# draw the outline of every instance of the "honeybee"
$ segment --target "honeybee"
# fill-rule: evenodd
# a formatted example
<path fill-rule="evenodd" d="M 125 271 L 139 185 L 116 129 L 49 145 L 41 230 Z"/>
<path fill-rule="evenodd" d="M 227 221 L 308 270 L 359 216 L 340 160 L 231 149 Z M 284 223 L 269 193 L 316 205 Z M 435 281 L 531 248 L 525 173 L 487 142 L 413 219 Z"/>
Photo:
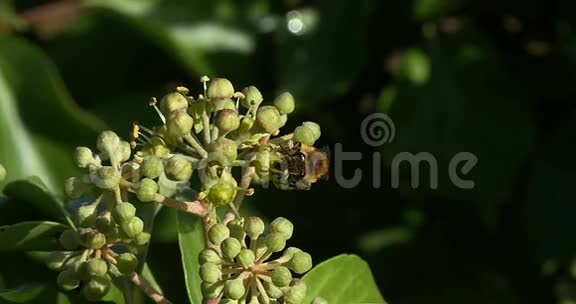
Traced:
<path fill-rule="evenodd" d="M 276 187 L 286 190 L 309 190 L 312 184 L 316 182 L 327 174 L 329 169 L 329 162 L 328 155 L 324 152 L 317 150 L 316 148 L 290 139 L 280 144 L 277 150 L 279 157 L 272 165 L 271 171 L 272 180 Z"/>

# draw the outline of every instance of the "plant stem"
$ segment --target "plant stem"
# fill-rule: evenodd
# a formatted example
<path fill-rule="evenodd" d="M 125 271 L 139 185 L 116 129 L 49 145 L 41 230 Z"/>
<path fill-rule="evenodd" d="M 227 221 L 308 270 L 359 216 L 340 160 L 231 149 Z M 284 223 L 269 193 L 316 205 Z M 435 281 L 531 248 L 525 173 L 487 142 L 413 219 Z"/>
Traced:
<path fill-rule="evenodd" d="M 203 127 L 202 131 L 204 139 L 204 143 L 207 145 L 211 142 L 210 125 L 209 121 L 209 117 L 205 109 L 202 113 L 202 119 Z"/>
<path fill-rule="evenodd" d="M 204 148 L 200 143 L 196 136 L 191 132 L 183 136 L 183 138 L 192 146 L 193 150 L 194 149 L 199 153 L 202 158 L 206 158 L 208 154 L 206 150 Z"/>
<path fill-rule="evenodd" d="M 146 281 L 135 272 L 134 272 L 127 277 L 137 286 L 140 287 L 145 294 L 156 303 L 159 304 L 172 304 L 172 302 L 165 298 L 164 295 L 156 290 Z"/>
<path fill-rule="evenodd" d="M 187 202 L 189 201 L 182 201 L 176 200 L 171 198 L 157 193 L 154 200 L 155 201 L 169 207 L 172 207 L 183 211 L 189 213 L 194 214 L 201 217 L 205 217 L 208 213 L 207 208 L 199 201 Z"/>

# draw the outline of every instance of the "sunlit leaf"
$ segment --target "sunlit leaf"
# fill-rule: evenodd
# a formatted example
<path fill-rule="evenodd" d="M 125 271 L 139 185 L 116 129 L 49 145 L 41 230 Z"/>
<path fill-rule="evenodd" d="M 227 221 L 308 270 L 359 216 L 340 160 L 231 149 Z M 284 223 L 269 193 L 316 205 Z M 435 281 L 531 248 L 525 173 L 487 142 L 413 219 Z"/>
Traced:
<path fill-rule="evenodd" d="M 59 234 L 70 227 L 59 223 L 43 221 L 45 222 L 24 222 L 12 225 L 4 226 L 0 226 L 0 251 L 12 250 L 41 251 L 56 250 L 61 249 L 58 240 Z"/>

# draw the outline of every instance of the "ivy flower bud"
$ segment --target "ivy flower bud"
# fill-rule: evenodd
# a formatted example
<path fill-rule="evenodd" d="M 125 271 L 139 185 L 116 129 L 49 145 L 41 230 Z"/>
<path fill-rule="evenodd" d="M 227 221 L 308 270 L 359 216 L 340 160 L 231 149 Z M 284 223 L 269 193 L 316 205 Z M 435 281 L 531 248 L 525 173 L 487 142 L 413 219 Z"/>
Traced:
<path fill-rule="evenodd" d="M 315 298 L 314 298 L 311 304 L 328 304 L 328 301 L 325 299 L 321 297 L 317 297 Z"/>
<path fill-rule="evenodd" d="M 310 146 L 314 145 L 316 138 L 313 131 L 309 128 L 304 126 L 299 126 L 294 129 L 293 136 L 293 138 L 297 141 L 307 145 Z"/>
<path fill-rule="evenodd" d="M 264 288 L 268 296 L 273 299 L 278 299 L 282 297 L 284 295 L 283 294 L 282 290 L 271 283 L 269 282 L 263 282 Z"/>
<path fill-rule="evenodd" d="M 217 282 L 222 274 L 221 270 L 220 269 L 216 264 L 210 263 L 209 262 L 201 265 L 200 270 L 200 276 L 203 281 L 209 283 L 213 283 Z"/>
<path fill-rule="evenodd" d="M 153 180 L 149 178 L 143 178 L 138 184 L 136 191 L 137 198 L 142 202 L 149 202 L 154 201 L 154 200 L 159 188 L 158 184 Z"/>
<path fill-rule="evenodd" d="M 74 152 L 74 163 L 80 168 L 85 168 L 87 167 L 94 162 L 94 157 L 93 152 L 89 148 L 80 146 L 82 147 L 76 147 L 76 148 Z"/>
<path fill-rule="evenodd" d="M 135 217 L 136 212 L 136 208 L 131 203 L 127 202 L 122 202 L 117 204 L 113 210 L 112 214 L 117 223 L 123 223 L 128 222 L 134 217 Z"/>
<path fill-rule="evenodd" d="M 288 118 L 287 114 L 282 114 L 280 117 L 280 127 L 282 127 L 286 125 Z"/>
<path fill-rule="evenodd" d="M 130 145 L 131 144 L 126 141 L 121 141 L 118 149 L 116 153 L 117 154 L 117 158 L 119 162 L 124 162 L 130 159 L 132 152 L 132 150 Z"/>
<path fill-rule="evenodd" d="M 105 235 L 99 232 L 95 232 L 87 235 L 85 241 L 85 247 L 89 248 L 90 249 L 98 249 L 106 245 L 107 240 L 106 239 Z"/>
<path fill-rule="evenodd" d="M 220 152 L 226 157 L 229 162 L 236 160 L 237 156 L 237 151 L 238 147 L 235 141 L 224 137 L 220 137 L 212 142 L 208 145 L 208 152 Z"/>
<path fill-rule="evenodd" d="M 110 233 L 115 228 L 115 224 L 113 219 L 112 218 L 111 212 L 106 212 L 96 218 L 95 225 L 96 229 L 101 232 L 105 234 L 105 235 Z"/>
<path fill-rule="evenodd" d="M 215 120 L 215 126 L 222 132 L 229 132 L 237 129 L 240 125 L 240 119 L 238 115 L 235 110 L 229 109 L 225 109 L 218 111 Z"/>
<path fill-rule="evenodd" d="M 67 268 L 59 273 L 57 277 L 57 285 L 62 289 L 66 291 L 69 291 L 75 289 L 79 286 L 80 282 L 79 277 L 76 272 L 73 268 Z"/>
<path fill-rule="evenodd" d="M 192 117 L 188 113 L 176 111 L 171 114 L 168 119 L 167 126 L 167 130 L 169 135 L 175 138 L 179 138 L 189 133 L 194 125 L 194 121 Z"/>
<path fill-rule="evenodd" d="M 220 245 L 225 239 L 229 238 L 230 234 L 230 230 L 222 223 L 219 223 L 215 224 L 209 229 L 208 234 L 208 240 L 215 245 Z"/>
<path fill-rule="evenodd" d="M 107 294 L 111 287 L 111 282 L 110 278 L 106 277 L 92 277 L 82 289 L 83 295 L 90 301 L 97 301 Z"/>
<path fill-rule="evenodd" d="M 163 162 L 162 161 L 158 156 L 154 155 L 151 155 L 144 157 L 143 161 L 140 167 L 140 173 L 144 176 L 153 179 L 157 178 L 161 175 L 164 170 Z"/>
<path fill-rule="evenodd" d="M 309 121 L 305 121 L 307 122 L 303 122 L 301 125 L 308 128 L 312 131 L 314 135 L 315 141 L 319 139 L 321 136 L 321 129 L 319 125 L 317 123 Z"/>
<path fill-rule="evenodd" d="M 78 208 L 77 213 L 77 222 L 78 222 L 80 226 L 87 227 L 91 226 L 95 223 L 97 215 L 97 209 L 95 204 L 90 204 L 88 205 L 84 205 Z"/>
<path fill-rule="evenodd" d="M 141 232 L 141 233 L 137 235 L 134 239 L 134 242 L 138 245 L 143 245 L 148 244 L 151 238 L 151 234 L 147 232 Z"/>
<path fill-rule="evenodd" d="M 159 157 L 163 157 L 168 155 L 172 151 L 167 147 L 166 143 L 162 138 L 155 136 L 156 137 L 152 137 L 148 143 L 144 145 L 141 151 L 146 155 L 154 155 Z"/>
<path fill-rule="evenodd" d="M 244 230 L 246 233 L 251 239 L 255 239 L 263 233 L 265 228 L 264 222 L 258 217 L 250 217 L 248 218 L 247 218 L 244 224 Z"/>
<path fill-rule="evenodd" d="M 121 273 L 125 275 L 129 275 L 135 271 L 138 265 L 138 258 L 133 254 L 128 252 L 120 254 L 117 258 L 116 257 L 117 262 L 116 266 L 120 272 Z"/>
<path fill-rule="evenodd" d="M 241 101 L 242 106 L 243 106 L 248 109 L 252 106 L 254 106 L 258 105 L 263 101 L 263 97 L 261 93 L 257 88 L 253 86 L 249 86 L 249 87 L 244 88 L 242 92 L 243 93 L 245 97 Z"/>
<path fill-rule="evenodd" d="M 135 238 L 140 234 L 143 232 L 144 224 L 142 220 L 138 217 L 134 216 L 134 217 L 129 220 L 129 221 L 122 223 L 121 224 L 122 231 L 130 238 Z"/>
<path fill-rule="evenodd" d="M 223 284 L 221 282 L 211 283 L 206 282 L 202 282 L 201 286 L 201 290 L 204 297 L 208 299 L 214 299 L 218 297 L 222 292 L 223 288 Z"/>
<path fill-rule="evenodd" d="M 216 78 L 211 80 L 207 90 L 207 97 L 214 100 L 218 100 L 231 98 L 235 92 L 234 88 L 232 84 L 228 79 L 222 78 Z"/>
<path fill-rule="evenodd" d="M 81 182 L 80 178 L 75 177 L 71 177 L 67 179 L 66 179 L 64 183 L 64 191 L 67 197 L 73 199 L 79 198 L 80 197 L 86 193 L 88 187 Z"/>
<path fill-rule="evenodd" d="M 235 279 L 231 280 L 228 280 L 225 282 L 223 291 L 224 293 L 224 297 L 231 299 L 236 300 L 240 299 L 244 294 L 246 291 L 245 287 L 243 283 L 242 279 Z"/>
<path fill-rule="evenodd" d="M 233 100 L 229 99 L 225 99 L 223 100 L 213 100 L 212 107 L 211 111 L 216 112 L 218 112 L 224 110 L 231 110 L 235 111 L 236 109 L 236 104 Z"/>
<path fill-rule="evenodd" d="M 178 92 L 173 92 L 166 95 L 161 99 L 159 107 L 161 112 L 166 116 L 169 116 L 173 112 L 179 110 L 184 109 L 188 107 L 188 101 L 185 96 Z"/>
<path fill-rule="evenodd" d="M 211 263 L 218 265 L 222 262 L 220 257 L 218 253 L 213 249 L 209 248 L 205 248 L 207 249 L 202 250 L 199 255 L 199 262 L 200 264 Z"/>
<path fill-rule="evenodd" d="M 258 110 L 256 117 L 256 121 L 261 128 L 267 133 L 273 134 L 278 131 L 281 125 L 281 120 L 279 111 L 273 106 L 261 106 Z"/>
<path fill-rule="evenodd" d="M 70 256 L 70 253 L 66 252 L 58 251 L 54 251 L 49 254 L 45 263 L 46 263 L 47 267 L 52 270 L 61 270 L 64 266 Z"/>
<path fill-rule="evenodd" d="M 108 271 L 108 266 L 107 262 L 100 258 L 92 258 L 87 262 L 86 267 L 86 272 L 88 276 L 93 277 L 102 277 L 106 275 Z"/>
<path fill-rule="evenodd" d="M 312 268 L 312 259 L 311 255 L 303 251 L 299 251 L 301 252 L 296 252 L 292 257 L 286 264 L 286 266 L 293 270 L 294 272 L 298 274 L 302 274 L 308 271 Z"/>
<path fill-rule="evenodd" d="M 286 239 L 283 234 L 275 232 L 271 232 L 265 237 L 264 241 L 269 250 L 273 252 L 278 252 L 282 250 L 286 245 Z"/>
<path fill-rule="evenodd" d="M 301 249 L 294 247 L 289 247 L 283 252 L 282 259 L 286 261 L 287 261 L 291 259 L 295 253 L 303 251 Z"/>
<path fill-rule="evenodd" d="M 228 229 L 229 227 L 230 232 L 230 236 L 235 238 L 242 242 L 245 238 L 246 234 L 244 231 L 242 222 L 238 219 L 235 219 L 227 224 Z"/>
<path fill-rule="evenodd" d="M 230 237 L 226 239 L 220 245 L 223 256 L 224 257 L 229 259 L 233 259 L 238 255 L 242 248 L 242 246 L 238 240 L 234 238 Z"/>
<path fill-rule="evenodd" d="M 288 286 L 292 280 L 292 275 L 290 271 L 287 267 L 281 266 L 279 266 L 272 271 L 271 276 L 272 281 L 277 287 L 281 287 Z"/>
<path fill-rule="evenodd" d="M 307 290 L 307 286 L 306 285 L 303 281 L 299 280 L 294 280 L 292 286 L 285 292 L 284 297 L 284 303 L 287 304 L 303 304 L 304 299 L 306 295 Z"/>
<path fill-rule="evenodd" d="M 101 152 L 105 152 L 110 154 L 114 152 L 118 147 L 120 143 L 120 139 L 117 134 L 112 131 L 108 130 L 106 131 L 101 132 L 97 139 L 97 147 Z"/>
<path fill-rule="evenodd" d="M 81 241 L 79 233 L 76 230 L 72 229 L 68 229 L 61 233 L 60 237 L 59 238 L 59 242 L 62 247 L 67 250 L 73 250 L 77 249 L 80 245 Z"/>
<path fill-rule="evenodd" d="M 288 92 L 285 92 L 276 97 L 273 103 L 274 105 L 278 110 L 281 114 L 290 114 L 294 111 L 295 107 L 295 104 L 293 96 Z"/>
<path fill-rule="evenodd" d="M 120 173 L 114 168 L 110 166 L 103 166 L 97 170 L 90 173 L 90 178 L 92 183 L 98 187 L 105 190 L 111 190 L 115 188 L 119 183 L 121 179 Z"/>
<path fill-rule="evenodd" d="M 249 267 L 253 265 L 255 260 L 255 254 L 252 250 L 245 248 L 241 249 L 241 250 L 236 257 L 236 261 L 240 266 L 245 267 Z"/>
<path fill-rule="evenodd" d="M 287 219 L 283 217 L 278 217 L 270 223 L 270 231 L 279 233 L 283 235 L 287 240 L 290 239 L 293 233 L 294 226 L 292 222 Z"/>
<path fill-rule="evenodd" d="M 7 173 L 5 168 L 1 163 L 0 166 L 0 183 L 1 183 L 6 179 Z"/>
<path fill-rule="evenodd" d="M 207 196 L 206 201 L 216 206 L 225 206 L 232 202 L 236 194 L 237 190 L 235 185 L 226 181 L 221 181 L 211 187 L 209 191 Z"/>
<path fill-rule="evenodd" d="M 183 181 L 187 180 L 191 177 L 193 172 L 192 163 L 183 156 L 178 154 L 176 154 L 167 160 L 164 169 L 167 178 L 174 181 Z"/>

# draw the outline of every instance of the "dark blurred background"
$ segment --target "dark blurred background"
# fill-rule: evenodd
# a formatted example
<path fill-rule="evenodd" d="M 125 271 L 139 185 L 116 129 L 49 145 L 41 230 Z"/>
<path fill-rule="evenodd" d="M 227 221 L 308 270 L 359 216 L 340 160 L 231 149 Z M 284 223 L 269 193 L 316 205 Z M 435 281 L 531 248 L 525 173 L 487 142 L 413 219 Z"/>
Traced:
<path fill-rule="evenodd" d="M 369 0 L 265 1 L 197 0 L 98 0 L 14 1 L 0 0 L 0 158 L 14 178 L 35 174 L 42 175 L 57 192 L 63 179 L 73 174 L 70 153 L 76 145 L 93 146 L 96 132 L 108 127 L 127 137 L 133 120 L 152 126 L 160 121 L 146 104 L 151 96 L 162 97 L 173 85 L 185 85 L 195 94 L 201 93 L 200 76 L 229 78 L 238 90 L 250 85 L 258 86 L 268 102 L 283 91 L 290 91 L 297 100 L 296 112 L 290 115 L 286 133 L 307 119 L 322 125 L 322 136 L 317 145 L 330 151 L 334 161 L 339 158 L 334 146 L 341 143 L 343 151 L 361 152 L 362 160 L 331 164 L 347 179 L 361 168 L 362 182 L 351 188 L 343 187 L 332 170 L 329 179 L 318 182 L 309 192 L 281 192 L 271 189 L 257 189 L 244 211 L 268 217 L 284 216 L 296 223 L 293 245 L 307 249 L 318 262 L 341 253 L 356 253 L 368 261 L 384 297 L 392 304 L 451 303 L 576 303 L 576 286 L 570 270 L 572 257 L 576 252 L 575 152 L 576 111 L 576 1 Z M 149 264 L 166 293 L 178 304 L 186 301 L 173 212 L 163 211 L 155 228 Z M 393 140 L 374 147 L 364 142 L 360 126 L 369 113 L 386 113 L 393 123 Z M 413 187 L 410 165 L 401 165 L 399 188 L 392 184 L 394 158 L 404 152 L 429 152 L 437 162 L 437 179 L 424 161 L 419 168 L 419 186 Z M 22 269 L 28 258 L 17 254 L 3 254 L 0 264 L 0 285 L 11 286 L 30 277 L 31 272 Z M 474 181 L 473 189 L 459 189 L 449 178 L 450 161 L 460 152 L 472 153 L 479 162 L 463 178 Z M 0 226 L 24 219 L 46 218 L 40 211 L 17 206 L 0 206 Z M 37 265 L 32 271 L 36 277 L 55 275 Z M 373 186 L 374 174 L 382 178 L 380 187 Z M 430 180 L 439 182 L 437 189 L 430 188 Z"/>

